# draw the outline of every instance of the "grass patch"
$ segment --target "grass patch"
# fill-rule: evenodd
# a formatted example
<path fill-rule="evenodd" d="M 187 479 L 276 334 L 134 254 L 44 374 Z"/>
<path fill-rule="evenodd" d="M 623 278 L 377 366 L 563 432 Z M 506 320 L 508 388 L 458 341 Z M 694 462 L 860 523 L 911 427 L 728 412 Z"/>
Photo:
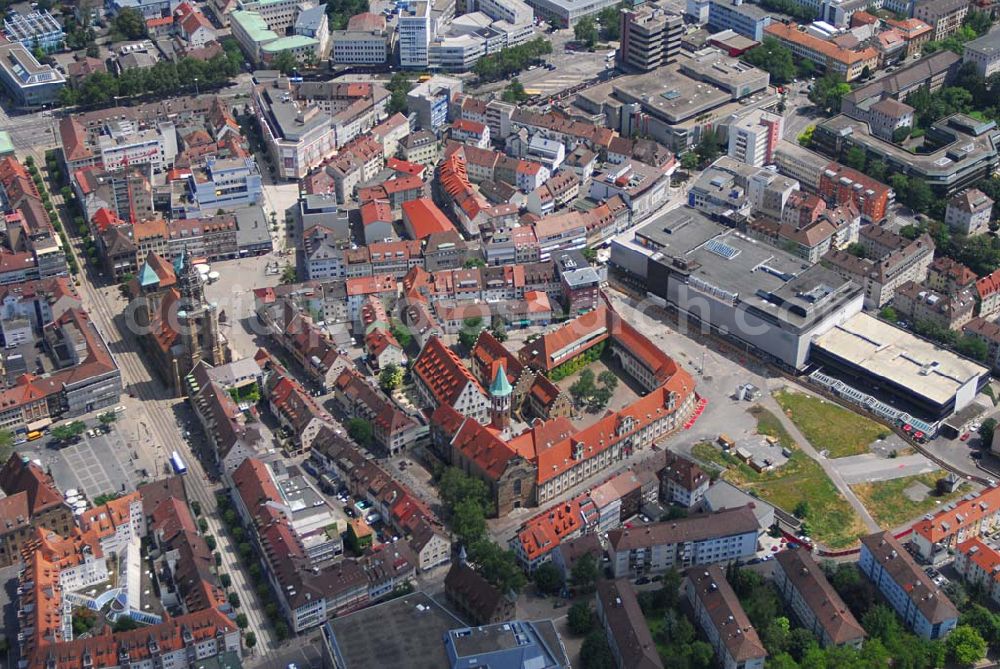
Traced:
<path fill-rule="evenodd" d="M 759 406 L 750 411 L 757 417 L 759 433 L 778 437 L 782 445 L 793 451 L 790 459 L 783 467 L 760 474 L 734 457 L 722 452 L 715 444 L 705 443 L 694 445 L 692 452 L 697 459 L 724 469 L 721 478 L 790 513 L 803 501 L 808 503 L 809 513 L 806 519 L 812 536 L 831 548 L 838 549 L 853 545 L 866 531 L 861 520 L 816 462 L 799 449 L 784 429 L 775 415 Z"/>
<path fill-rule="evenodd" d="M 774 394 L 775 398 L 791 419 L 817 451 L 827 451 L 828 458 L 836 458 L 867 453 L 869 445 L 881 436 L 888 436 L 890 430 L 876 422 L 847 410 L 833 402 L 824 400 L 807 394 L 782 390 Z"/>
<path fill-rule="evenodd" d="M 890 480 L 851 485 L 853 491 L 879 525 L 884 529 L 892 529 L 935 510 L 941 505 L 968 493 L 968 486 L 964 483 L 954 492 L 938 496 L 936 492 L 936 481 L 946 475 L 942 469 L 933 472 Z M 921 482 L 931 489 L 926 498 L 918 502 L 914 502 L 905 495 L 904 491 L 915 482 Z"/>

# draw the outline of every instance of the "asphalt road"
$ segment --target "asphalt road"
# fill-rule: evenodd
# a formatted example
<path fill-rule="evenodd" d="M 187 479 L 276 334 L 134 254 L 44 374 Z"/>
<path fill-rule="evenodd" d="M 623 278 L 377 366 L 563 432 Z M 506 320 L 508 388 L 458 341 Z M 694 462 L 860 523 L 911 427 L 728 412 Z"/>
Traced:
<path fill-rule="evenodd" d="M 922 454 L 916 453 L 910 455 L 898 457 L 893 459 L 879 457 L 873 454 L 865 454 L 835 459 L 830 461 L 848 484 L 884 481 L 932 472 L 941 469 Z"/>

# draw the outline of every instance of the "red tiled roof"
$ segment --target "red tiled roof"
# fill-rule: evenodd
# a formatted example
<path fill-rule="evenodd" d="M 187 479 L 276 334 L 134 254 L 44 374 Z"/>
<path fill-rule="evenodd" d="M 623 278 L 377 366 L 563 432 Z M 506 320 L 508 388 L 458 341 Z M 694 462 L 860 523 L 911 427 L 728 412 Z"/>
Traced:
<path fill-rule="evenodd" d="M 455 229 L 452 223 L 438 207 L 429 198 L 420 198 L 415 200 L 407 201 L 402 204 L 402 209 L 404 221 L 408 222 L 412 234 L 415 239 L 421 240 L 435 233 L 451 231 Z"/>
<path fill-rule="evenodd" d="M 392 210 L 387 200 L 370 200 L 361 205 L 360 209 L 362 222 L 365 226 L 378 222 L 386 222 L 390 223 L 393 221 Z"/>
<path fill-rule="evenodd" d="M 913 526 L 913 531 L 932 544 L 942 541 L 958 533 L 961 529 L 972 526 L 985 517 L 997 513 L 1000 509 L 1000 487 L 992 487 L 984 490 L 972 499 L 959 501 L 953 508 L 941 511 L 934 515 L 932 519 L 922 519 Z"/>
<path fill-rule="evenodd" d="M 454 352 L 437 336 L 432 336 L 428 341 L 412 365 L 411 371 L 427 388 L 440 404 L 452 404 L 466 386 L 471 383 L 480 393 L 485 395 L 483 388 L 477 380 Z"/>

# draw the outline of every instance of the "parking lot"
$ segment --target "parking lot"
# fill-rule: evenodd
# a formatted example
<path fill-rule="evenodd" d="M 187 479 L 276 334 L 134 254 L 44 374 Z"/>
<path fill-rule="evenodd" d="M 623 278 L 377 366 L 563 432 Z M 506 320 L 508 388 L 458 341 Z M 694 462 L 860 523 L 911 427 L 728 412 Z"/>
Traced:
<path fill-rule="evenodd" d="M 49 439 L 43 439 L 23 445 L 17 450 L 28 458 L 39 461 L 46 470 L 50 472 L 60 490 L 79 489 L 90 500 L 107 493 L 132 491 L 142 479 L 142 468 L 135 458 L 137 454 L 127 445 L 126 438 L 116 426 L 112 425 L 108 434 L 93 433 L 97 421 L 93 421 L 88 427 L 88 433 L 83 434 L 76 443 L 59 448 Z"/>
<path fill-rule="evenodd" d="M 331 506 L 338 521 L 345 524 L 352 519 L 361 517 L 365 518 L 369 525 L 375 533 L 375 543 L 387 543 L 392 541 L 394 537 L 392 530 L 385 522 L 367 500 L 356 499 L 348 493 L 346 486 L 343 481 L 332 474 L 321 474 L 311 461 L 302 462 L 302 468 L 305 474 Z"/>

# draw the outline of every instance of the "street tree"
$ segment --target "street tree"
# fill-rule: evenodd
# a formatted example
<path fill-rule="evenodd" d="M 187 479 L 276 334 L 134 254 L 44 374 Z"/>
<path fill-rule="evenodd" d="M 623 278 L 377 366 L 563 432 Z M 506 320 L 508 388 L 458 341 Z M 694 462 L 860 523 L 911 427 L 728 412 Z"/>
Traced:
<path fill-rule="evenodd" d="M 577 41 L 585 45 L 588 49 L 592 49 L 595 45 L 599 36 L 594 20 L 588 16 L 578 21 L 574 26 L 574 36 Z"/>
<path fill-rule="evenodd" d="M 946 641 L 948 655 L 958 666 L 970 667 L 986 656 L 987 646 L 986 642 L 974 627 L 967 625 L 960 625 L 951 632 Z"/>
<path fill-rule="evenodd" d="M 298 65 L 298 61 L 293 53 L 287 49 L 278 53 L 271 61 L 271 67 L 279 71 L 283 74 L 288 75 L 297 69 Z"/>
<path fill-rule="evenodd" d="M 589 603 L 586 601 L 579 601 L 571 606 L 568 612 L 568 625 L 571 633 L 577 636 L 583 636 L 591 632 L 594 627 L 594 615 Z"/>
<path fill-rule="evenodd" d="M 574 587 L 584 592 L 588 592 L 593 589 L 599 575 L 598 565 L 595 556 L 589 553 L 584 553 L 574 564 L 571 570 L 571 580 Z"/>
<path fill-rule="evenodd" d="M 558 593 L 563 584 L 561 575 L 558 568 L 550 561 L 542 564 L 537 567 L 533 575 L 534 582 L 539 591 L 543 594 L 550 595 Z"/>

